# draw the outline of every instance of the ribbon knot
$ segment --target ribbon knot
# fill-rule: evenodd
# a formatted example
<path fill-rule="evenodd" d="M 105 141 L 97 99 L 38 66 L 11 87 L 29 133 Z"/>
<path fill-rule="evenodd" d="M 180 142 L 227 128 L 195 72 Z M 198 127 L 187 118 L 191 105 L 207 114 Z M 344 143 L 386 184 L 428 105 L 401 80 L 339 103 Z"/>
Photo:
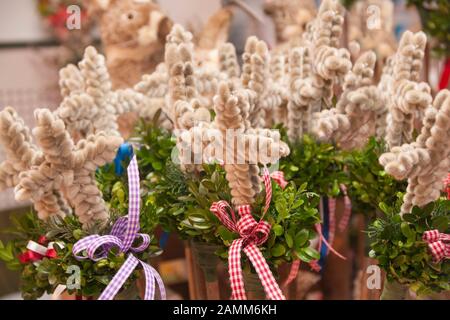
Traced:
<path fill-rule="evenodd" d="M 251 210 L 249 205 L 244 205 L 237 208 L 241 219 L 237 223 L 237 230 L 242 239 L 244 239 L 244 245 L 249 245 L 247 244 L 253 243 L 257 246 L 262 245 L 267 239 L 269 235 L 271 227 L 269 223 L 262 220 L 258 223 L 253 217 L 250 210 Z"/>
<path fill-rule="evenodd" d="M 153 300 L 155 292 L 155 281 L 157 282 L 162 299 L 165 299 L 165 289 L 161 278 L 155 269 L 146 263 L 136 258 L 133 254 L 144 251 L 149 245 L 151 241 L 149 234 L 138 233 L 140 226 L 139 221 L 140 207 L 139 174 L 136 157 L 134 155 L 127 169 L 129 184 L 129 215 L 119 218 L 115 223 L 109 235 L 90 235 L 78 241 L 73 247 L 72 252 L 77 260 L 89 259 L 95 261 L 106 258 L 113 247 L 117 247 L 121 253 L 126 253 L 130 252 L 124 263 L 105 289 L 100 296 L 98 300 L 112 300 L 122 287 L 125 282 L 140 263 L 143 268 L 146 282 L 144 300 Z M 135 242 L 139 243 L 133 246 Z"/>
<path fill-rule="evenodd" d="M 40 236 L 38 242 L 32 240 L 28 241 L 27 246 L 26 245 L 27 250 L 18 256 L 20 262 L 25 264 L 26 263 L 38 261 L 46 257 L 52 259 L 57 257 L 57 253 L 53 246 L 54 242 L 50 242 L 46 247 L 47 240 L 45 236 Z"/>
<path fill-rule="evenodd" d="M 436 262 L 438 262 L 443 259 L 450 259 L 450 243 L 446 243 L 450 241 L 450 235 L 441 233 L 436 229 L 433 230 L 425 231 L 422 237 L 423 240 L 428 243 L 428 247 L 431 252 L 433 257 Z"/>
<path fill-rule="evenodd" d="M 233 208 L 224 200 L 213 203 L 210 209 L 222 223 L 226 227 L 231 231 L 238 233 L 240 238 L 233 241 L 229 249 L 228 264 L 232 294 L 231 299 L 236 300 L 247 300 L 245 291 L 241 263 L 241 251 L 244 251 L 256 271 L 268 298 L 274 300 L 286 300 L 280 289 L 267 263 L 258 247 L 266 241 L 269 235 L 271 227 L 270 224 L 262 219 L 269 207 L 272 193 L 271 187 L 270 174 L 265 167 L 263 178 L 266 194 L 266 199 L 263 214 L 259 222 L 256 221 L 252 215 L 250 205 L 242 205 L 238 207 L 239 220 L 237 220 Z"/>

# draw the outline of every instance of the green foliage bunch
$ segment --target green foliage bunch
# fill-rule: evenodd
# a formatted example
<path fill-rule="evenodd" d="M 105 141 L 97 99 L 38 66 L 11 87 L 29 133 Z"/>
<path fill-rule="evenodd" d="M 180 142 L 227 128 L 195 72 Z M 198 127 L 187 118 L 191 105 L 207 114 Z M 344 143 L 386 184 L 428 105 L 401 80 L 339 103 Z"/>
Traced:
<path fill-rule="evenodd" d="M 115 249 L 111 250 L 107 257 L 96 262 L 88 259 L 81 261 L 76 260 L 72 253 L 73 245 L 82 238 L 91 234 L 107 234 L 118 215 L 113 213 L 106 227 L 95 226 L 88 230 L 83 230 L 81 225 L 75 216 L 69 215 L 63 218 L 56 216 L 46 221 L 39 220 L 36 214 L 31 211 L 25 215 L 12 217 L 13 226 L 5 231 L 15 238 L 6 244 L 0 243 L 0 260 L 4 261 L 9 269 L 19 271 L 21 275 L 20 289 L 24 299 L 37 299 L 45 293 L 52 294 L 58 285 L 65 285 L 73 282 L 69 278 L 73 273 L 73 266 L 78 267 L 80 271 L 80 289 L 67 289 L 68 293 L 84 296 L 97 297 L 106 287 L 123 264 L 126 258 L 125 253 L 120 253 Z M 44 258 L 34 262 L 22 263 L 19 259 L 19 255 L 25 252 L 29 240 L 38 241 L 40 236 L 45 236 L 48 242 L 54 242 L 53 247 L 57 254 L 56 258 Z M 156 244 L 156 240 L 152 237 L 151 244 L 147 250 L 137 254 L 138 258 L 144 260 L 159 254 L 160 250 Z M 129 288 L 139 276 L 139 272 L 135 271 L 125 284 L 123 290 Z"/>
<path fill-rule="evenodd" d="M 437 56 L 450 57 L 450 2 L 447 0 L 407 0 L 407 5 L 414 5 L 417 9 L 421 19 L 423 29 L 427 34 L 433 38 L 433 51 Z"/>
<path fill-rule="evenodd" d="M 378 209 L 379 203 L 382 202 L 390 206 L 394 205 L 397 199 L 397 192 L 401 191 L 406 189 L 406 181 L 398 181 L 384 171 L 384 168 L 380 165 L 378 160 L 381 155 L 387 150 L 384 142 L 371 137 L 365 147 L 359 150 L 353 150 L 345 154 L 345 163 L 349 180 L 348 187 L 348 193 L 351 198 L 353 209 L 357 212 L 373 215 Z"/>
<path fill-rule="evenodd" d="M 405 213 L 402 218 L 399 214 L 403 195 L 399 192 L 397 201 L 393 206 L 389 206 L 384 203 L 380 203 L 380 208 L 384 215 L 373 222 L 369 227 L 368 235 L 371 241 L 371 247 L 370 256 L 377 259 L 381 268 L 385 270 L 388 282 L 394 281 L 407 285 L 419 295 L 425 295 L 435 292 L 450 290 L 450 264 L 448 260 L 434 261 L 426 242 L 422 240 L 423 233 L 428 230 L 437 229 L 443 233 L 449 233 L 450 211 L 450 201 L 443 198 L 429 204 L 422 208 L 414 207 L 410 213 Z"/>
<path fill-rule="evenodd" d="M 288 143 L 291 151 L 288 157 L 280 159 L 280 170 L 284 172 L 285 176 L 288 181 L 292 181 L 299 185 L 306 182 L 309 190 L 313 191 L 322 196 L 336 197 L 341 195 L 340 184 L 348 184 L 348 179 L 345 170 L 344 158 L 342 152 L 336 148 L 333 144 L 318 142 L 309 135 L 304 135 L 298 142 L 292 143 Z M 280 128 L 283 141 L 288 141 L 286 137 L 284 129 Z"/>

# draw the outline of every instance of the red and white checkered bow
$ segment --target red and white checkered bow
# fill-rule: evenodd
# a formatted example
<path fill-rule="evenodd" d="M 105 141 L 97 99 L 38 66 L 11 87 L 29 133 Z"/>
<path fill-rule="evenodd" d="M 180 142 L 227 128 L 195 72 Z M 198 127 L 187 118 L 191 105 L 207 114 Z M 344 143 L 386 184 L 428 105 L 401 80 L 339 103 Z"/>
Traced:
<path fill-rule="evenodd" d="M 233 241 L 229 249 L 228 265 L 232 294 L 231 299 L 236 300 L 247 300 L 245 291 L 241 263 L 241 251 L 243 250 L 248 257 L 259 277 L 268 298 L 272 300 L 286 300 L 280 289 L 267 263 L 258 247 L 266 241 L 270 232 L 271 224 L 261 219 L 267 211 L 270 204 L 272 192 L 269 172 L 265 168 L 263 178 L 266 189 L 266 201 L 264 211 L 260 221 L 258 222 L 254 219 L 251 213 L 251 207 L 247 205 L 238 206 L 238 213 L 240 218 L 237 222 L 236 216 L 231 206 L 225 201 L 221 201 L 213 203 L 210 209 L 229 230 L 239 234 L 240 238 Z"/>
<path fill-rule="evenodd" d="M 450 244 L 445 242 L 450 242 L 450 235 L 442 233 L 435 229 L 433 230 L 425 231 L 422 237 L 423 240 L 426 241 L 435 261 L 439 261 L 443 259 L 450 259 Z"/>

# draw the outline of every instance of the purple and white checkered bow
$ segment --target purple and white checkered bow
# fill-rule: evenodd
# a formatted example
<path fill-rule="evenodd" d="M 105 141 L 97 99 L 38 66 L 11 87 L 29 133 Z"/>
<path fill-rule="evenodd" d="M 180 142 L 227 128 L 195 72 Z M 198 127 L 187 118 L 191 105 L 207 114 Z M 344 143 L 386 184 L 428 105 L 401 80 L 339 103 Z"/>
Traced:
<path fill-rule="evenodd" d="M 77 260 L 89 259 L 96 261 L 106 258 L 109 250 L 115 246 L 119 248 L 120 252 L 142 252 L 150 245 L 150 235 L 138 233 L 140 226 L 139 222 L 140 206 L 139 174 L 136 156 L 133 157 L 127 169 L 129 185 L 129 211 L 128 216 L 121 217 L 117 220 L 112 229 L 110 235 L 91 235 L 84 238 L 75 243 L 72 252 Z M 157 283 L 160 291 L 161 299 L 166 299 L 165 289 L 161 278 L 155 269 L 146 263 L 138 259 L 131 253 L 130 253 L 122 266 L 99 297 L 99 300 L 112 300 L 122 287 L 125 282 L 140 263 L 143 268 L 146 282 L 144 300 L 153 300 L 155 293 L 155 279 Z M 137 237 L 141 240 L 141 244 L 134 247 L 132 246 Z"/>

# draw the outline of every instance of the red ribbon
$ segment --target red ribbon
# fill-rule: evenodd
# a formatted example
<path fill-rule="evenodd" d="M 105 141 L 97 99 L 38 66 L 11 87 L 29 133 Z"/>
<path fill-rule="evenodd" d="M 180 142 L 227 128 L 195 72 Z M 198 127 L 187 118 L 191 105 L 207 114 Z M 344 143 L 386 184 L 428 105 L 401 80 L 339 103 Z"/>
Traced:
<path fill-rule="evenodd" d="M 241 250 L 246 254 L 256 271 L 268 298 L 272 300 L 286 300 L 274 277 L 267 263 L 258 247 L 266 241 L 270 233 L 271 225 L 262 219 L 269 208 L 272 192 L 269 171 L 265 167 L 263 178 L 266 194 L 266 201 L 262 217 L 258 223 L 251 214 L 251 209 L 249 205 L 242 205 L 238 207 L 239 221 L 236 216 L 231 206 L 225 201 L 221 201 L 213 203 L 210 209 L 227 228 L 231 231 L 238 233 L 240 238 L 233 241 L 229 249 L 228 264 L 232 294 L 231 299 L 236 300 L 247 300 L 244 284 L 241 263 Z"/>
<path fill-rule="evenodd" d="M 284 287 L 288 285 L 294 280 L 296 279 L 298 274 L 301 262 L 301 260 L 296 260 L 292 262 L 290 271 L 288 276 L 286 280 L 283 284 L 283 288 Z"/>
<path fill-rule="evenodd" d="M 52 259 L 57 257 L 56 249 L 53 249 L 53 243 L 49 243 L 47 247 L 43 246 L 48 242 L 45 236 L 40 236 L 37 242 L 30 240 L 27 245 L 27 250 L 18 256 L 20 263 L 25 264 L 31 262 L 39 261 L 45 257 Z"/>
<path fill-rule="evenodd" d="M 439 90 L 445 89 L 448 86 L 450 77 L 450 58 L 447 58 L 447 59 L 444 66 L 443 72 L 442 72 L 439 84 Z"/>
<path fill-rule="evenodd" d="M 435 228 L 434 230 L 425 231 L 422 237 L 423 240 L 428 243 L 428 247 L 435 261 L 438 262 L 444 259 L 450 259 L 450 243 L 446 243 L 450 241 L 450 235 L 438 232 Z"/>
<path fill-rule="evenodd" d="M 450 200 L 450 172 L 447 177 L 444 181 L 445 191 L 447 194 L 447 199 Z"/>
<path fill-rule="evenodd" d="M 317 233 L 318 233 L 319 237 L 319 248 L 321 247 L 322 241 L 328 248 L 328 250 L 332 252 L 337 256 L 344 260 L 346 260 L 346 258 L 334 249 L 328 242 L 322 234 L 321 225 L 322 224 L 318 223 L 314 225 Z M 320 252 L 320 249 L 319 250 Z"/>
<path fill-rule="evenodd" d="M 351 201 L 347 193 L 347 189 L 345 185 L 341 184 L 340 186 L 342 191 L 344 195 L 344 214 L 341 218 L 338 226 L 340 231 L 342 232 L 345 230 L 349 223 L 351 215 L 352 208 Z"/>
<path fill-rule="evenodd" d="M 270 174 L 270 177 L 283 189 L 287 186 L 288 182 L 286 180 L 282 171 L 275 171 Z"/>

